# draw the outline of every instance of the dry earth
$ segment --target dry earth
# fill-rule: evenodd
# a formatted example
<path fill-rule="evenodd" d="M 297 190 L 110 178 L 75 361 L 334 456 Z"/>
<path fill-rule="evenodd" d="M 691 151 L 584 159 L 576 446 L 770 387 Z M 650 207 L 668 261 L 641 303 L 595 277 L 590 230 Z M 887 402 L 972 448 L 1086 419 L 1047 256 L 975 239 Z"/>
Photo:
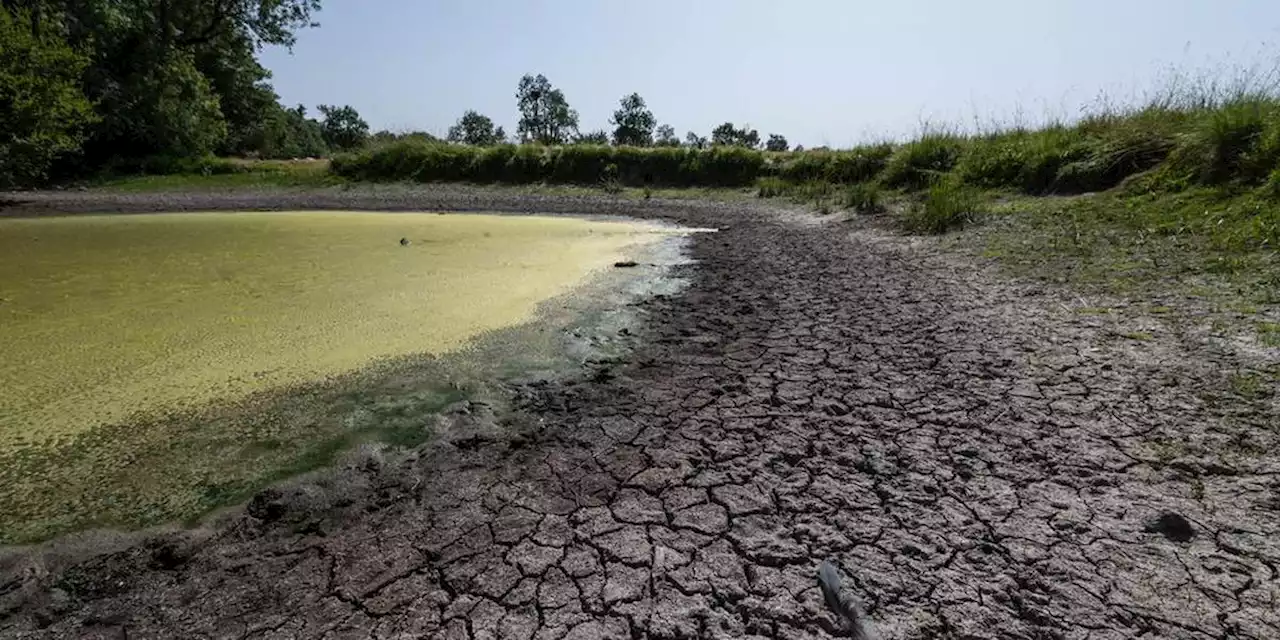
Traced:
<path fill-rule="evenodd" d="M 41 563 L 36 555 L 11 560 L 0 580 L 0 638 L 527 638 L 828 637 L 841 632 L 816 587 L 819 561 L 835 559 L 886 638 L 1280 638 L 1280 461 L 1274 411 L 1227 394 L 1226 375 L 1240 365 L 1231 351 L 1157 332 L 1150 341 L 1117 341 L 1105 321 L 1062 310 L 1054 292 L 1001 282 L 903 242 L 833 224 L 812 224 L 753 205 L 536 197 L 459 189 L 185 195 L 31 194 L 25 207 L 96 210 L 272 208 L 494 209 L 633 214 L 723 230 L 695 237 L 687 291 L 643 304 L 648 326 L 628 360 L 565 383 L 521 387 L 504 428 L 450 438 L 407 456 L 372 457 L 343 471 L 344 497 L 325 496 L 325 481 L 270 490 L 211 530 L 161 537 L 66 568 Z M 479 420 L 480 406 L 453 419 Z"/>

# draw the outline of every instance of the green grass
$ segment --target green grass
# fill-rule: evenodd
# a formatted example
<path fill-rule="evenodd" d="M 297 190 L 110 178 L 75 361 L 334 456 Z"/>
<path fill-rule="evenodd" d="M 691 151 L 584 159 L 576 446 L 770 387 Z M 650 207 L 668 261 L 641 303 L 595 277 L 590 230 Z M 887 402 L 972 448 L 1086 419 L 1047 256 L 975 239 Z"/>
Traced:
<path fill-rule="evenodd" d="M 1246 400 L 1257 400 L 1269 397 L 1273 394 L 1272 388 L 1273 382 L 1265 375 L 1253 372 L 1237 372 L 1230 375 L 1228 379 L 1228 385 L 1232 393 Z"/>
<path fill-rule="evenodd" d="M 1265 346 L 1272 347 L 1280 347 L 1280 323 L 1270 322 L 1259 322 L 1255 327 L 1256 332 L 1259 342 Z"/>
<path fill-rule="evenodd" d="M 919 138 L 898 147 L 890 157 L 881 176 L 881 180 L 888 186 L 900 188 L 923 189 L 938 180 L 955 167 L 969 143 L 964 137 L 948 132 L 926 132 Z"/>
<path fill-rule="evenodd" d="M 911 204 L 902 217 L 901 224 L 907 230 L 914 233 L 929 234 L 940 234 L 960 228 L 974 221 L 984 212 L 986 206 L 984 196 L 976 189 L 952 180 L 944 180 L 930 187 L 921 202 Z"/>
<path fill-rule="evenodd" d="M 225 190 L 273 187 L 320 187 L 341 184 L 346 181 L 330 172 L 328 161 L 276 161 L 220 160 L 217 170 L 195 170 L 175 173 L 110 177 L 99 180 L 93 185 L 110 191 L 125 192 L 177 191 L 188 190 Z"/>
<path fill-rule="evenodd" d="M 1215 188 L 1200 187 L 1178 192 L 1130 193 L 1124 190 L 1073 198 L 1011 198 L 993 208 L 1002 223 L 983 232 L 982 250 L 1019 273 L 1051 281 L 1100 286 L 1112 293 L 1140 292 L 1153 286 L 1178 285 L 1202 297 L 1216 297 L 1233 304 L 1270 304 L 1280 301 L 1280 263 L 1274 249 L 1280 241 L 1280 206 L 1254 192 L 1234 193 Z M 1207 276 L 1214 282 L 1208 287 L 1203 282 Z"/>
<path fill-rule="evenodd" d="M 853 185 L 846 188 L 843 194 L 843 205 L 859 213 L 878 213 L 884 211 L 886 207 L 886 197 L 883 189 L 877 182 L 866 182 Z"/>

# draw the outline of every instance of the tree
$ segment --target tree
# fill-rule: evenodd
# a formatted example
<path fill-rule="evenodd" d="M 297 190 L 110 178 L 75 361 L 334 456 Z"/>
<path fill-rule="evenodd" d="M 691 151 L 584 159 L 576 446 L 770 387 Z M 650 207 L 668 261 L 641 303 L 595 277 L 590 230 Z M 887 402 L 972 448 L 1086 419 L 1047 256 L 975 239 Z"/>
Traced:
<path fill-rule="evenodd" d="M 562 144 L 570 140 L 577 131 L 578 123 L 578 113 L 570 108 L 561 90 L 554 88 L 545 76 L 540 74 L 536 76 L 526 75 L 521 78 L 516 95 L 521 116 L 517 130 L 523 142 L 533 142 L 550 145 Z"/>
<path fill-rule="evenodd" d="M 656 119 L 652 112 L 648 110 L 642 97 L 637 93 L 633 93 L 622 98 L 620 102 L 620 108 L 615 111 L 610 122 L 615 125 L 613 140 L 615 145 L 640 146 L 648 146 L 652 144 L 653 132 L 656 123 Z"/>
<path fill-rule="evenodd" d="M 324 140 L 322 123 L 313 118 L 308 117 L 305 106 L 300 104 L 291 109 L 277 107 L 277 111 L 273 115 L 270 127 L 267 131 L 267 137 L 263 142 L 260 152 L 263 157 L 272 158 L 297 158 L 320 157 L 328 154 L 329 149 Z"/>
<path fill-rule="evenodd" d="M 318 108 L 324 117 L 321 126 L 322 135 L 325 142 L 331 149 L 346 150 L 353 149 L 363 145 L 368 137 L 369 126 L 350 105 L 339 107 L 319 104 Z"/>
<path fill-rule="evenodd" d="M 609 145 L 609 137 L 607 132 L 603 130 L 597 130 L 578 135 L 574 140 L 574 144 L 603 145 Z"/>
<path fill-rule="evenodd" d="M 92 106 L 93 115 L 84 120 L 67 115 L 68 130 L 84 129 L 68 150 L 79 153 L 59 153 L 51 172 L 62 178 L 110 167 L 124 170 L 177 165 L 151 162 L 152 157 L 165 161 L 211 153 L 273 155 L 283 152 L 299 121 L 281 106 L 268 81 L 271 74 L 256 61 L 257 51 L 265 44 L 292 46 L 298 29 L 314 26 L 313 16 L 320 8 L 320 0 L 0 0 L 0 8 L 10 25 L 18 18 L 34 38 L 64 46 L 86 58 L 87 64 L 66 65 L 47 75 L 59 79 L 75 76 L 74 84 Z M 6 33 L 0 48 L 24 45 Z M 0 138 L 17 129 L 7 123 L 0 125 Z M 16 151 L 0 149 L 0 154 L 11 158 Z M 58 110 L 45 106 L 51 117 Z"/>
<path fill-rule="evenodd" d="M 691 131 L 686 134 L 686 145 L 695 149 L 703 149 L 709 146 L 708 138 L 700 136 Z"/>
<path fill-rule="evenodd" d="M 765 146 L 767 151 L 776 152 L 786 152 L 789 148 L 788 140 L 783 136 L 779 134 L 770 134 Z"/>
<path fill-rule="evenodd" d="M 739 146 L 756 149 L 760 145 L 759 135 L 756 130 L 744 127 L 738 130 L 731 122 L 726 122 L 712 130 L 712 144 L 724 146 Z"/>
<path fill-rule="evenodd" d="M 142 13 L 153 20 L 153 29 L 159 39 L 157 45 L 163 50 L 171 46 L 186 47 L 208 43 L 228 33 L 237 33 L 248 38 L 255 49 L 265 44 L 292 46 L 296 41 L 295 32 L 302 28 L 317 26 L 312 19 L 312 13 L 321 10 L 321 0 L 126 0 L 120 4 L 140 6 Z"/>
<path fill-rule="evenodd" d="M 94 119 L 91 105 L 80 86 L 80 76 L 89 61 L 83 54 L 58 39 L 41 37 L 37 24 L 28 12 L 11 13 L 0 8 L 0 188 L 32 183 L 43 179 L 57 155 L 79 150 L 86 126 Z"/>
<path fill-rule="evenodd" d="M 397 133 L 387 130 L 381 130 L 371 135 L 370 140 L 376 144 L 382 144 L 400 141 L 410 140 L 428 143 L 436 143 L 441 141 L 438 138 L 424 131 L 410 131 Z"/>
<path fill-rule="evenodd" d="M 680 141 L 676 135 L 674 128 L 669 125 L 660 125 L 655 129 L 654 145 L 661 147 L 680 147 Z"/>
<path fill-rule="evenodd" d="M 479 146 L 491 146 L 502 143 L 505 139 L 505 133 L 500 126 L 495 128 L 493 121 L 488 117 L 469 109 L 448 131 L 447 139 L 451 142 Z"/>
<path fill-rule="evenodd" d="M 226 123 L 227 135 L 215 151 L 222 155 L 258 155 L 271 158 L 272 152 L 266 146 L 271 135 L 266 129 L 282 125 L 284 112 L 278 97 L 268 81 L 272 74 L 256 61 L 252 42 L 242 34 L 230 33 L 194 49 L 194 60 L 197 70 L 208 79 L 211 91 L 218 97 L 220 111 Z"/>

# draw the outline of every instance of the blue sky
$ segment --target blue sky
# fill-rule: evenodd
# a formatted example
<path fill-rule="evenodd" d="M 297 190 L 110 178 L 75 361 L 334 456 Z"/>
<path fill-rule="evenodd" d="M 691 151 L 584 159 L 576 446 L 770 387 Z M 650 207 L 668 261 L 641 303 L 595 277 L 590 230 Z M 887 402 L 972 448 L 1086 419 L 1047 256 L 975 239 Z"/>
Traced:
<path fill-rule="evenodd" d="M 1102 91 L 1114 98 L 1134 97 L 1171 68 L 1197 69 L 1280 60 L 1280 2 L 1269 0 L 652 0 L 325 0 L 319 28 L 301 32 L 293 51 L 273 48 L 262 52 L 263 63 L 274 72 L 273 83 L 285 104 L 352 104 L 375 129 L 420 129 L 442 135 L 466 108 L 487 114 L 513 134 L 518 116 L 513 92 L 524 73 L 544 73 L 580 113 L 582 130 L 603 129 L 622 95 L 639 91 L 662 124 L 704 135 L 721 122 L 748 123 L 762 134 L 783 133 L 794 144 L 839 146 L 913 133 L 926 121 L 972 124 L 976 116 L 986 121 L 1073 116 Z"/>

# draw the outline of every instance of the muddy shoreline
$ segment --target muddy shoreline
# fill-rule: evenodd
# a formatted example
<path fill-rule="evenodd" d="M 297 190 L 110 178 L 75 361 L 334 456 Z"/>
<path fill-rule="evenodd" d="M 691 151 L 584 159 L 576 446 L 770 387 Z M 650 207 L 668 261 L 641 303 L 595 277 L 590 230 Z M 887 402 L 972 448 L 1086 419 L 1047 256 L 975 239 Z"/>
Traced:
<path fill-rule="evenodd" d="M 524 638 L 831 637 L 841 632 L 816 587 L 818 562 L 836 560 L 886 638 L 1271 638 L 1280 634 L 1280 448 L 1265 418 L 1208 397 L 1234 365 L 1233 354 L 1171 341 L 1117 346 L 1095 320 L 1056 311 L 1050 295 L 957 266 L 890 238 L 872 237 L 837 224 L 798 224 L 786 214 L 760 205 L 539 196 L 423 187 L 375 187 L 347 191 L 117 195 L 88 193 L 18 194 L 24 214 L 52 211 L 359 208 L 617 214 L 722 230 L 693 238 L 689 289 L 643 303 L 635 350 L 622 361 L 601 363 L 577 378 L 521 386 L 505 428 L 441 442 L 400 458 L 370 455 L 349 462 L 324 480 L 264 492 L 210 529 L 167 536 L 67 567 L 40 563 L 10 566 L 0 578 L 0 637 L 503 637 Z M 448 418 L 467 425 L 482 408 L 470 408 Z"/>

